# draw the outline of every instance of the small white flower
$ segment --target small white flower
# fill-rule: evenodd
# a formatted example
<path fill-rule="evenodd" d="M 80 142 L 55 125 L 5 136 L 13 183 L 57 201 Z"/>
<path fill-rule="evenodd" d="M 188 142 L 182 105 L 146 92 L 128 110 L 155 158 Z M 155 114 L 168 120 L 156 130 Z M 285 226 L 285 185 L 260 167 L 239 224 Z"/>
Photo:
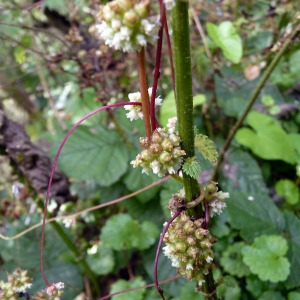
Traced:
<path fill-rule="evenodd" d="M 209 263 L 211 263 L 213 260 L 213 258 L 209 256 L 206 257 L 206 262 Z"/>
<path fill-rule="evenodd" d="M 171 10 L 176 4 L 175 0 L 163 0 L 164 4 L 165 4 L 166 10 Z"/>
<path fill-rule="evenodd" d="M 31 288 L 32 284 L 30 283 L 26 283 L 20 286 L 14 287 L 12 287 L 12 290 L 16 293 L 25 293 L 27 290 Z"/>
<path fill-rule="evenodd" d="M 192 264 L 187 264 L 186 266 L 186 270 L 193 270 L 193 268 Z"/>

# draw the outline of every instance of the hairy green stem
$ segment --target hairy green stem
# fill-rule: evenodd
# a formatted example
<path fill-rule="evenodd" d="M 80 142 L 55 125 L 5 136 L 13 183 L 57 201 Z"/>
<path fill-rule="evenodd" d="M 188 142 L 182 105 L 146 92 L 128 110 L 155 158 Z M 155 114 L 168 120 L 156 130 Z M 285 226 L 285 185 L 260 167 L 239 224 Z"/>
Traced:
<path fill-rule="evenodd" d="M 225 154 L 229 147 L 237 131 L 240 127 L 247 116 L 254 103 L 266 82 L 269 78 L 272 72 L 276 66 L 287 49 L 294 40 L 297 34 L 299 34 L 300 29 L 300 25 L 298 25 L 286 40 L 279 51 L 278 51 L 269 65 L 266 69 L 261 79 L 253 93 L 250 98 L 242 114 L 233 127 L 230 132 L 225 142 L 224 146 L 221 150 L 218 162 L 216 166 L 212 175 L 211 180 L 212 181 L 216 180 L 218 171 L 222 162 L 224 161 Z"/>
<path fill-rule="evenodd" d="M 184 1 L 177 1 L 176 5 L 172 11 L 173 43 L 173 54 L 175 70 L 175 91 L 177 108 L 178 126 L 179 132 L 182 142 L 182 148 L 186 153 L 186 157 L 195 157 L 194 142 L 194 134 L 193 103 L 192 81 L 191 66 L 190 44 L 189 37 L 188 5 L 188 2 Z M 199 189 L 197 181 L 184 173 L 183 177 L 186 196 L 188 202 L 191 201 L 199 195 Z"/>
<path fill-rule="evenodd" d="M 195 156 L 194 143 L 194 127 L 193 104 L 192 80 L 190 46 L 190 40 L 188 10 L 188 1 L 182 0 L 177 0 L 175 6 L 172 11 L 173 46 L 175 73 L 175 90 L 177 110 L 179 135 L 180 135 L 182 142 L 182 148 L 186 153 L 187 158 Z M 197 180 L 184 173 L 183 174 L 184 187 L 187 201 L 190 202 L 199 196 L 199 186 Z M 205 282 L 201 289 L 207 300 L 208 299 L 217 299 L 216 292 L 216 287 L 211 270 L 205 277 Z M 198 206 L 188 209 L 189 214 L 197 218 L 205 216 L 200 204 Z"/>

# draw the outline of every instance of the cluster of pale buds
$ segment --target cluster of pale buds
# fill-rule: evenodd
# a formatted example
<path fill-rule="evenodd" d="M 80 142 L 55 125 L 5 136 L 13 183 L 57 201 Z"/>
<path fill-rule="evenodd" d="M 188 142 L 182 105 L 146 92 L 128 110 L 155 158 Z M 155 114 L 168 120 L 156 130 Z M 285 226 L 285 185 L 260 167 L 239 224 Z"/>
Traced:
<path fill-rule="evenodd" d="M 146 46 L 148 42 L 153 44 L 157 39 L 157 34 L 159 26 L 160 25 L 158 16 L 149 16 L 149 7 L 150 1 L 148 0 L 143 1 L 135 0 L 114 0 L 101 7 L 99 15 L 100 24 L 96 25 L 101 37 L 109 47 L 113 47 L 118 50 L 131 51 L 139 50 L 141 47 Z"/>
<path fill-rule="evenodd" d="M 62 282 L 56 282 L 58 283 L 53 283 L 51 286 L 47 287 L 46 292 L 47 295 L 52 297 L 59 296 L 61 294 L 60 290 L 64 288 L 64 283 Z"/>
<path fill-rule="evenodd" d="M 210 212 L 210 216 L 212 217 L 217 214 L 221 214 L 224 209 L 225 207 L 226 209 L 226 203 L 223 201 L 228 198 L 229 198 L 229 193 L 227 192 L 218 191 L 217 183 L 213 182 L 210 182 L 206 188 L 205 191 L 205 201 L 208 202 Z"/>
<path fill-rule="evenodd" d="M 214 256 L 213 252 L 211 248 L 216 239 L 212 236 L 210 234 L 208 230 L 203 228 L 204 219 L 200 219 L 192 221 L 188 215 L 183 211 L 177 219 L 175 219 L 169 227 L 164 239 L 166 245 L 163 249 L 164 253 L 172 262 L 172 266 L 176 267 L 179 274 L 185 276 L 190 280 L 195 280 L 200 286 L 204 279 L 204 275 L 208 274 L 209 269 L 213 268 L 213 263 L 212 263 Z"/>
<path fill-rule="evenodd" d="M 17 268 L 12 274 L 7 274 L 8 281 L 6 282 L 0 280 L 0 298 L 6 300 L 16 299 L 17 297 L 18 296 L 15 294 L 24 293 L 32 286 L 32 280 L 31 278 L 27 276 L 27 270 L 23 271 L 21 269 Z"/>
<path fill-rule="evenodd" d="M 139 119 L 142 119 L 143 117 L 142 107 L 138 105 L 125 105 L 124 108 L 130 112 L 125 115 L 131 120 L 131 121 Z M 130 102 L 142 102 L 141 95 L 141 93 L 139 92 L 134 92 L 136 93 L 132 93 L 128 94 L 128 99 L 129 97 Z M 159 97 L 158 96 L 155 100 L 155 106 L 160 106 L 162 103 L 162 99 Z M 152 87 L 148 88 L 149 99 L 151 99 L 152 93 Z"/>
<path fill-rule="evenodd" d="M 186 154 L 184 150 L 181 149 L 180 144 L 181 140 L 178 133 L 175 128 L 175 118 L 171 118 L 166 128 L 157 128 L 153 133 L 151 138 L 144 137 L 140 138 L 140 146 L 144 149 L 141 153 L 137 155 L 136 159 L 130 162 L 134 168 L 140 166 L 143 168 L 142 172 L 147 174 L 151 171 L 161 177 L 167 173 L 174 174 L 176 165 L 179 164 L 181 158 Z"/>

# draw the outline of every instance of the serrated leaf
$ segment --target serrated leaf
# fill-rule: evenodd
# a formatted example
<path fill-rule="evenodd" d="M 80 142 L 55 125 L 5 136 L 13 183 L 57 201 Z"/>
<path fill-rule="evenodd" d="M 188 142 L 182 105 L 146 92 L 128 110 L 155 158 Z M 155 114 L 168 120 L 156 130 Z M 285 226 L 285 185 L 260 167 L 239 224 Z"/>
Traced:
<path fill-rule="evenodd" d="M 268 280 L 272 282 L 277 282 L 286 280 L 289 274 L 290 270 L 290 264 L 287 258 L 283 256 L 287 253 L 288 247 L 286 240 L 280 236 L 274 235 L 270 236 L 264 235 L 259 237 L 255 238 L 254 242 L 251 246 L 247 246 L 243 247 L 242 251 L 244 263 L 250 268 L 251 272 L 257 275 L 260 279 L 264 281 Z"/>
<path fill-rule="evenodd" d="M 206 25 L 209 36 L 213 39 L 217 46 L 221 48 L 226 58 L 227 58 L 234 63 L 239 63 L 242 57 L 242 51 L 243 53 L 242 45 L 242 41 L 240 37 L 237 33 L 232 22 L 228 21 L 224 21 L 218 25 L 208 22 Z"/>
<path fill-rule="evenodd" d="M 299 201 L 299 189 L 296 183 L 288 179 L 282 179 L 278 181 L 275 186 L 276 193 L 282 196 L 284 196 L 288 204 L 293 205 L 297 204 Z"/>
<path fill-rule="evenodd" d="M 200 134 L 196 134 L 195 139 L 195 146 L 200 153 L 201 151 L 201 153 L 205 159 L 209 160 L 212 164 L 216 164 L 218 159 L 218 153 L 214 145 L 213 141 L 208 138 L 207 136 Z"/>
<path fill-rule="evenodd" d="M 241 252 L 242 248 L 246 245 L 244 242 L 237 242 L 227 248 L 222 254 L 222 256 L 220 260 L 220 264 L 221 264 L 225 271 L 231 275 L 239 277 L 247 276 L 251 273 L 250 272 L 249 268 L 243 263 L 243 257 Z"/>
<path fill-rule="evenodd" d="M 91 254 L 87 255 L 86 260 L 91 269 L 95 274 L 100 275 L 105 275 L 109 273 L 113 270 L 115 262 L 114 263 L 114 258 L 112 249 L 104 244 L 100 244 L 95 254 Z"/>
<path fill-rule="evenodd" d="M 110 290 L 110 294 L 129 289 L 134 288 L 140 287 L 146 284 L 144 280 L 143 281 L 141 277 L 135 277 L 132 281 L 128 281 L 121 279 L 120 279 L 112 285 Z M 143 300 L 143 297 L 145 293 L 145 289 L 139 289 L 137 290 L 128 292 L 118 295 L 112 297 L 112 300 L 129 300 L 127 299 L 134 300 Z"/>
<path fill-rule="evenodd" d="M 226 190 L 230 192 L 230 201 L 226 202 L 227 206 L 227 210 L 231 220 L 230 222 L 232 227 L 240 230 L 240 234 L 245 240 L 252 241 L 256 237 L 262 234 L 280 234 L 284 227 L 285 222 L 282 214 L 276 206 L 267 195 L 263 195 L 258 193 L 251 193 L 250 195 L 246 192 L 239 192 L 232 190 Z"/>
<path fill-rule="evenodd" d="M 195 158 L 188 158 L 183 165 L 183 169 L 184 173 L 185 173 L 191 177 L 197 180 L 198 180 L 200 174 L 201 168 L 200 164 L 196 160 Z"/>
<path fill-rule="evenodd" d="M 247 128 L 243 128 L 239 129 L 235 137 L 236 141 L 241 144 L 251 149 L 253 153 L 260 157 L 264 159 L 275 160 L 275 159 L 282 160 L 293 165 L 296 161 L 296 157 L 294 148 L 292 144 L 288 135 L 282 128 L 273 118 L 255 111 L 252 111 L 248 116 L 247 120 L 247 124 L 251 126 L 254 130 Z"/>
<path fill-rule="evenodd" d="M 66 143 L 61 153 L 58 163 L 59 169 L 72 177 L 81 180 L 85 180 L 94 179 L 99 185 L 108 186 L 117 181 L 127 170 L 129 162 L 127 149 L 123 146 L 122 139 L 117 132 L 99 127 L 93 127 L 93 134 L 89 127 L 81 126 L 75 130 Z M 52 148 L 52 153 L 58 149 L 58 143 L 55 143 Z"/>
<path fill-rule="evenodd" d="M 155 224 L 151 223 L 153 222 L 146 221 L 140 225 L 136 220 L 132 219 L 130 215 L 126 214 L 120 214 L 113 216 L 107 221 L 102 230 L 100 237 L 103 242 L 115 250 L 119 250 L 136 248 L 142 250 L 149 248 L 153 244 L 154 244 L 159 234 L 159 232 Z"/>

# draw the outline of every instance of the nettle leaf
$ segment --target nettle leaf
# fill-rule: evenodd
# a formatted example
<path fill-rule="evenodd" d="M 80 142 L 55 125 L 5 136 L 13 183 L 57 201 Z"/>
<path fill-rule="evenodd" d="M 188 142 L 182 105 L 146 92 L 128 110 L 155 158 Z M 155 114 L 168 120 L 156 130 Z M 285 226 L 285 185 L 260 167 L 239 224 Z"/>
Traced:
<path fill-rule="evenodd" d="M 243 52 L 242 45 L 242 41 L 240 37 L 236 31 L 232 22 L 228 21 L 224 21 L 218 25 L 208 22 L 206 25 L 209 36 L 214 41 L 217 46 L 221 48 L 226 58 L 235 63 L 239 63 L 242 57 Z"/>
<path fill-rule="evenodd" d="M 254 130 L 247 128 L 243 128 L 239 129 L 235 137 L 236 141 L 241 144 L 251 149 L 253 153 L 260 157 L 264 159 L 275 160 L 282 160 L 288 163 L 292 164 L 296 163 L 296 155 L 294 147 L 288 135 L 277 122 L 273 118 L 255 111 L 249 113 L 247 120 L 247 124 L 251 126 Z"/>
<path fill-rule="evenodd" d="M 196 134 L 195 139 L 195 146 L 200 153 L 201 151 L 201 153 L 205 159 L 209 160 L 212 164 L 216 164 L 217 162 L 218 157 L 218 153 L 214 145 L 213 141 L 208 138 L 207 136 L 200 134 Z"/>
<path fill-rule="evenodd" d="M 297 204 L 299 201 L 299 189 L 296 183 L 288 179 L 282 179 L 277 182 L 275 186 L 276 193 L 282 196 L 284 196 L 288 204 L 293 205 Z"/>
<path fill-rule="evenodd" d="M 291 268 L 289 276 L 285 282 L 286 289 L 292 289 L 300 285 L 300 255 L 299 257 L 300 249 L 300 230 L 299 232 L 300 225 L 300 221 L 295 215 L 291 213 L 286 211 L 284 215 L 286 223 L 286 227 L 285 230 L 289 247 L 288 251 L 287 256 L 291 264 Z"/>
<path fill-rule="evenodd" d="M 113 250 L 109 247 L 101 243 L 97 249 L 96 253 L 90 254 L 87 255 L 86 260 L 87 263 L 90 267 L 93 272 L 98 275 L 104 275 L 108 274 L 113 270 L 115 263 L 113 254 Z"/>
<path fill-rule="evenodd" d="M 195 179 L 198 180 L 199 174 L 200 176 L 201 167 L 199 163 L 196 159 L 195 157 L 191 158 L 187 158 L 183 166 L 183 172 Z"/>
<path fill-rule="evenodd" d="M 251 272 L 257 275 L 261 280 L 275 282 L 282 281 L 286 280 L 290 272 L 290 264 L 287 258 L 283 257 L 286 253 L 288 249 L 288 245 L 286 240 L 282 237 L 278 235 L 273 235 L 269 236 L 263 235 L 254 239 L 254 243 L 250 246 L 246 246 L 242 248 L 243 259 L 244 263 L 250 268 Z"/>
<path fill-rule="evenodd" d="M 245 265 L 243 261 L 243 257 L 241 252 L 242 248 L 247 245 L 243 242 L 237 242 L 227 248 L 222 254 L 222 256 L 220 260 L 220 264 L 221 264 L 225 271 L 231 275 L 236 276 L 240 278 L 244 276 L 249 276 L 250 272 L 249 268 Z"/>
<path fill-rule="evenodd" d="M 252 241 L 254 238 L 263 234 L 280 234 L 284 227 L 285 222 L 282 214 L 277 207 L 268 196 L 258 193 L 251 193 L 250 197 L 248 192 L 240 192 L 232 190 L 228 190 L 230 194 L 230 200 L 226 202 L 227 206 L 227 210 L 231 220 L 230 223 L 233 228 L 239 229 L 242 237 L 247 241 Z"/>
<path fill-rule="evenodd" d="M 110 294 L 129 289 L 134 288 L 140 287 L 146 284 L 146 282 L 140 277 L 135 277 L 132 281 L 128 281 L 121 279 L 120 279 L 112 285 L 110 290 Z M 129 291 L 125 293 L 118 295 L 112 297 L 112 300 L 126 300 L 130 299 L 131 300 L 142 300 L 146 290 L 144 289 L 140 289 L 133 291 Z"/>
<path fill-rule="evenodd" d="M 141 224 L 139 224 L 137 220 L 132 219 L 130 215 L 126 214 L 119 214 L 111 217 L 106 223 L 102 229 L 101 233 L 100 238 L 107 246 L 109 246 L 115 250 L 122 250 L 136 248 L 142 250 L 149 248 L 153 244 L 154 244 L 159 234 L 157 227 L 152 222 L 146 221 Z"/>
<path fill-rule="evenodd" d="M 59 169 L 71 177 L 81 180 L 87 180 L 92 179 L 102 186 L 108 186 L 119 180 L 119 179 L 126 171 L 128 167 L 128 154 L 127 150 L 122 143 L 122 139 L 117 132 L 100 127 L 100 126 L 91 128 L 85 126 L 81 126 L 75 130 L 66 143 L 61 153 L 58 163 Z M 52 153 L 58 149 L 58 145 L 56 142 L 51 149 Z"/>

